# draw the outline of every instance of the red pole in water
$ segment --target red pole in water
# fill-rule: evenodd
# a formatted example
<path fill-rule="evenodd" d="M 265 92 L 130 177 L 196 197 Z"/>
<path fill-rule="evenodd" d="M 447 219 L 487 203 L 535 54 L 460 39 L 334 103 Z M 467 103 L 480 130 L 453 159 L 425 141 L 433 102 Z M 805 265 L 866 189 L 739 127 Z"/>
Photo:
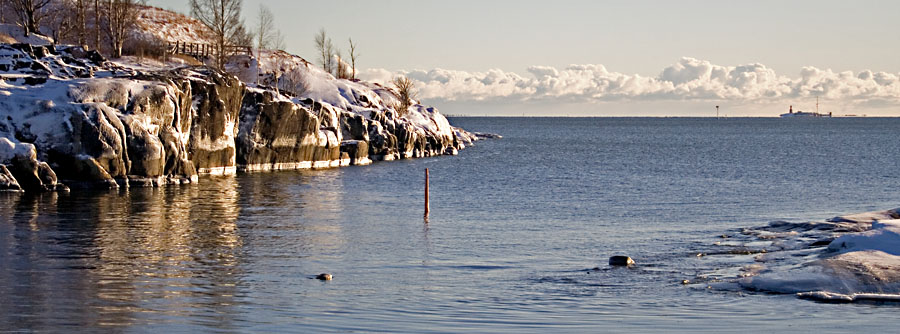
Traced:
<path fill-rule="evenodd" d="M 424 219 L 426 223 L 428 222 L 429 212 L 430 214 L 429 195 L 429 170 L 427 167 L 425 170 L 425 190 Z"/>

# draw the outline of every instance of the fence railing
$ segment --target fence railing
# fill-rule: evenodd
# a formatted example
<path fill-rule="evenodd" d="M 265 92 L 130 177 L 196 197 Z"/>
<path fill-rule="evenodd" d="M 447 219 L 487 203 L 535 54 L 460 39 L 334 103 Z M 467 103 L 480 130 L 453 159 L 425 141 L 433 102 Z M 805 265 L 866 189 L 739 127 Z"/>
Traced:
<path fill-rule="evenodd" d="M 203 58 L 204 59 L 208 58 L 215 53 L 215 46 L 211 44 L 198 43 L 173 42 L 175 43 L 167 43 L 167 53 L 172 54 L 177 54 L 188 55 L 199 59 Z M 252 55 L 252 49 L 250 46 L 230 45 L 226 45 L 224 49 L 226 54 L 243 54 Z"/>

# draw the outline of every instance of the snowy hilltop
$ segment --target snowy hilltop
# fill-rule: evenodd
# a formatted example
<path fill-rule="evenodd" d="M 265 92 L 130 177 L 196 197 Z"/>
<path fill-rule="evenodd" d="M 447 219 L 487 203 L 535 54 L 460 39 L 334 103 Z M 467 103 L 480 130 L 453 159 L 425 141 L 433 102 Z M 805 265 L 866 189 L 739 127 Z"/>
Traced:
<path fill-rule="evenodd" d="M 202 65 L 124 57 L 114 62 L 77 46 L 0 44 L 0 187 L 30 191 L 63 189 L 67 186 L 120 186 L 194 182 L 201 173 L 230 174 L 239 171 L 321 168 L 366 164 L 374 161 L 456 154 L 476 137 L 451 125 L 437 109 L 414 102 L 407 109 L 399 108 L 396 90 L 356 80 L 338 79 L 292 54 L 268 51 L 232 57 L 224 72 Z"/>

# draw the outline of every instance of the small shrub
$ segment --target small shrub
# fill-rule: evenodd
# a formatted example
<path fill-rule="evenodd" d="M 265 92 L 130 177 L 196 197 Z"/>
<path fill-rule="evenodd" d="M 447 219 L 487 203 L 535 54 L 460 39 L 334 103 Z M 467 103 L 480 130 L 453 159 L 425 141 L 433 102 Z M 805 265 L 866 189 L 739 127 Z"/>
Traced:
<path fill-rule="evenodd" d="M 392 83 L 397 90 L 396 95 L 399 101 L 393 106 L 400 116 L 404 116 L 408 112 L 408 108 L 412 105 L 413 101 L 416 97 L 417 93 L 413 83 L 409 78 L 403 77 L 397 77 L 392 80 Z"/>

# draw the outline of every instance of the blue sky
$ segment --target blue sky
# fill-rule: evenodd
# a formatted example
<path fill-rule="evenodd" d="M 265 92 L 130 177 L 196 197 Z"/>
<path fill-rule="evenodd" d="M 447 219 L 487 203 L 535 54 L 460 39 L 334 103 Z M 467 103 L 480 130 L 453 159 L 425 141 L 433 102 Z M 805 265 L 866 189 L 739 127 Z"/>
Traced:
<path fill-rule="evenodd" d="M 899 1 L 375 1 L 243 1 L 246 24 L 253 26 L 260 2 L 273 9 L 289 51 L 313 60 L 312 35 L 324 27 L 340 48 L 346 49 L 346 37 L 352 37 L 361 50 L 360 66 L 374 71 L 365 75 L 374 81 L 402 73 L 421 81 L 425 101 L 460 109 L 450 113 L 479 109 L 485 115 L 504 108 L 517 113 L 547 113 L 548 102 L 561 102 L 555 113 L 630 115 L 665 115 L 674 114 L 705 115 L 710 104 L 734 105 L 733 115 L 768 115 L 785 103 L 804 105 L 819 96 L 838 113 L 900 114 L 900 84 L 889 81 L 900 73 Z M 186 0 L 149 0 L 150 5 L 187 12 Z M 689 81 L 669 86 L 664 71 Z M 603 65 L 601 69 L 566 71 L 572 65 Z M 755 84 L 746 83 L 746 65 L 763 65 L 751 70 Z M 639 89 L 622 89 L 624 83 L 645 85 Z M 478 85 L 453 84 L 467 80 L 482 82 Z M 836 80 L 847 84 L 826 86 Z M 801 76 L 816 75 L 801 82 Z M 717 70 L 727 73 L 716 78 Z M 815 74 L 803 68 L 816 68 Z"/>

